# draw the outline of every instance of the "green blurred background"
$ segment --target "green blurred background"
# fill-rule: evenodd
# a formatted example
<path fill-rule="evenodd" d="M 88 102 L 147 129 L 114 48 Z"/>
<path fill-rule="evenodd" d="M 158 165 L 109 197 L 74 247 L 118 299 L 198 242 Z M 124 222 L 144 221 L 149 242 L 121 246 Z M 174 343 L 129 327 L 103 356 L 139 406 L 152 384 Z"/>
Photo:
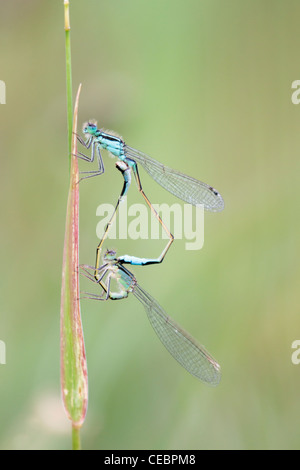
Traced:
<path fill-rule="evenodd" d="M 152 330 L 140 303 L 132 296 L 124 302 L 81 302 L 89 375 L 89 407 L 82 433 L 83 448 L 124 449 L 253 449 L 300 448 L 299 423 L 300 366 L 291 364 L 292 342 L 300 337 L 299 298 L 299 189 L 300 107 L 291 103 L 292 82 L 300 78 L 299 32 L 300 4 L 295 0 L 153 0 L 149 2 L 137 0 L 71 0 L 72 54 L 74 96 L 80 81 L 83 85 L 80 103 L 79 123 L 95 117 L 101 127 L 117 130 L 130 145 L 142 150 L 162 162 L 215 186 L 225 198 L 225 212 L 205 215 L 205 244 L 201 251 L 184 251 L 184 240 L 175 241 L 163 265 L 132 269 L 142 286 L 154 296 L 170 315 L 203 343 L 222 365 L 223 377 L 218 388 L 210 388 L 192 377 L 173 360 L 160 344 Z M 0 339 L 6 343 L 7 363 L 0 366 L 0 449 L 25 449 L 70 448 L 70 424 L 65 417 L 60 398 L 59 316 L 63 241 L 68 182 L 63 1 L 13 0 L 1 3 L 0 24 L 1 64 L 0 77 L 7 85 L 6 105 L 0 105 L 1 187 L 1 294 Z M 93 264 L 96 244 L 97 205 L 116 202 L 122 180 L 114 168 L 114 161 L 104 155 L 106 175 L 80 185 L 80 262 Z M 110 247 L 139 256 L 154 256 L 164 245 L 165 241 L 114 241 Z M 178 202 L 140 170 L 144 188 L 152 202 Z M 142 202 L 134 184 L 129 202 Z M 86 279 L 80 281 L 83 291 L 92 288 Z"/>

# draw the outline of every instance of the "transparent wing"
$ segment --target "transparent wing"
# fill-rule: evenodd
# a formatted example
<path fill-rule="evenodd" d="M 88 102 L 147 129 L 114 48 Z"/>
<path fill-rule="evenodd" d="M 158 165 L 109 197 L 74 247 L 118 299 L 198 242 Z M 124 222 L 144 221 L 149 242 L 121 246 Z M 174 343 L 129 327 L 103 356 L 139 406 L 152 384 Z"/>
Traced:
<path fill-rule="evenodd" d="M 219 382 L 221 378 L 220 366 L 205 349 L 182 328 L 174 321 L 170 318 L 154 298 L 137 284 L 132 291 L 135 296 L 143 305 L 147 313 L 150 322 L 154 330 L 163 344 L 173 357 L 189 372 L 204 382 L 216 386 Z"/>
<path fill-rule="evenodd" d="M 141 164 L 151 177 L 159 184 L 174 195 L 184 201 L 193 205 L 197 205 L 202 204 L 206 210 L 213 212 L 218 212 L 224 210 L 224 202 L 222 197 L 218 191 L 212 187 L 204 183 L 170 168 L 165 166 L 142 152 L 125 145 L 125 155 Z"/>

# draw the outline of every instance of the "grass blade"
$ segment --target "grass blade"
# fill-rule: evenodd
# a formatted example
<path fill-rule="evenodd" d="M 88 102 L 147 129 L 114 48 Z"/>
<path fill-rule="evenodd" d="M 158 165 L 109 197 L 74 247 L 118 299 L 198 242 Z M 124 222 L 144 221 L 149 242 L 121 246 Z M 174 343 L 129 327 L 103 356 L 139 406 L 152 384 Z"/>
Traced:
<path fill-rule="evenodd" d="M 87 368 L 79 299 L 79 278 L 78 274 L 79 254 L 79 203 L 78 164 L 76 156 L 72 156 L 71 161 L 71 174 L 67 210 L 63 263 L 61 305 L 61 377 L 62 395 L 65 408 L 68 417 L 72 422 L 73 427 L 80 427 L 85 419 L 87 407 L 88 388 L 87 377 Z M 77 126 L 77 120 L 78 100 L 80 91 L 79 87 L 75 105 L 73 131 L 76 132 Z M 77 152 L 76 136 L 74 135 L 72 146 L 72 154 Z"/>

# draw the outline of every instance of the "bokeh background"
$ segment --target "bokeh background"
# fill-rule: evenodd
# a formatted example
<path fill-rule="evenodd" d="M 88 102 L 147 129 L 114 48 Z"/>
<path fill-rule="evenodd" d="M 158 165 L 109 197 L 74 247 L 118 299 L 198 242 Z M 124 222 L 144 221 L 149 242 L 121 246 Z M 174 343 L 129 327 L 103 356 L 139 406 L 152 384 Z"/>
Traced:
<path fill-rule="evenodd" d="M 132 296 L 123 302 L 81 302 L 89 375 L 89 407 L 81 438 L 84 449 L 299 449 L 300 390 L 300 367 L 291 363 L 292 342 L 300 337 L 299 284 L 299 191 L 300 107 L 291 102 L 292 82 L 300 78 L 299 31 L 300 4 L 295 0 L 156 0 L 148 1 L 132 0 L 71 0 L 72 54 L 74 96 L 80 81 L 83 86 L 80 102 L 79 123 L 95 117 L 101 127 L 117 130 L 130 145 L 142 150 L 162 162 L 215 186 L 223 195 L 226 206 L 221 214 L 205 214 L 205 244 L 201 251 L 185 251 L 184 240 L 175 241 L 163 265 L 132 269 L 142 286 L 154 296 L 170 315 L 203 343 L 222 365 L 223 378 L 218 388 L 210 388 L 188 374 L 166 352 L 151 329 L 141 304 Z M 11 0 L 0 4 L 1 78 L 7 86 L 6 105 L 0 105 L 1 190 L 1 248 L 0 339 L 6 343 L 6 365 L 0 365 L 0 449 L 70 449 L 70 425 L 63 412 L 60 395 L 59 315 L 63 242 L 69 171 L 67 153 L 63 1 Z M 122 183 L 111 159 L 104 155 L 106 174 L 100 178 L 83 182 L 80 188 L 80 262 L 93 264 L 96 244 L 97 207 L 102 203 L 115 203 Z M 139 256 L 155 256 L 166 241 L 128 240 L 112 242 L 111 248 Z M 144 188 L 153 203 L 178 202 L 140 170 Z M 142 202 L 134 184 L 129 202 Z M 88 291 L 93 287 L 83 278 L 80 287 Z"/>

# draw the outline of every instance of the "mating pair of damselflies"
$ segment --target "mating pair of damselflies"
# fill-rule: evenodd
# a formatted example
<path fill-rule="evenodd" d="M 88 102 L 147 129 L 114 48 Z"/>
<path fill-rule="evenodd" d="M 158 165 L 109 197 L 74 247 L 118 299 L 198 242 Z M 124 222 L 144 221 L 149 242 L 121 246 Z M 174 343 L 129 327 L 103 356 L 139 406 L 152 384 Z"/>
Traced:
<path fill-rule="evenodd" d="M 89 294 L 89 298 L 100 300 L 119 300 L 127 297 L 129 293 L 133 293 L 143 305 L 154 330 L 165 347 L 182 366 L 193 375 L 205 382 L 215 386 L 219 383 L 221 375 L 219 365 L 203 347 L 169 317 L 155 299 L 148 294 L 138 283 L 133 274 L 125 268 L 123 264 L 144 265 L 162 262 L 174 238 L 160 217 L 143 191 L 138 169 L 139 162 L 152 178 L 168 191 L 182 200 L 195 205 L 203 205 L 206 210 L 216 212 L 223 210 L 224 204 L 222 197 L 213 187 L 165 166 L 145 154 L 126 145 L 124 141 L 116 134 L 98 129 L 94 122 L 90 122 L 83 126 L 83 132 L 87 137 L 86 141 L 77 135 L 80 143 L 87 149 L 91 148 L 91 157 L 79 152 L 78 157 L 90 163 L 97 159 L 98 169 L 94 171 L 85 172 L 84 179 L 104 174 L 104 167 L 101 150 L 105 149 L 118 159 L 116 166 L 123 176 L 124 181 L 122 190 L 111 219 L 106 228 L 104 235 L 97 248 L 95 267 L 82 265 L 83 274 L 102 287 L 102 295 Z M 132 170 L 140 192 L 153 213 L 168 235 L 169 240 L 164 250 L 158 258 L 138 258 L 134 256 L 127 255 L 116 257 L 116 252 L 107 250 L 103 258 L 103 264 L 100 265 L 102 245 L 117 213 L 120 202 L 127 193 L 131 183 L 131 170 Z M 111 288 L 111 280 L 116 280 L 118 287 L 118 292 L 113 292 Z"/>

